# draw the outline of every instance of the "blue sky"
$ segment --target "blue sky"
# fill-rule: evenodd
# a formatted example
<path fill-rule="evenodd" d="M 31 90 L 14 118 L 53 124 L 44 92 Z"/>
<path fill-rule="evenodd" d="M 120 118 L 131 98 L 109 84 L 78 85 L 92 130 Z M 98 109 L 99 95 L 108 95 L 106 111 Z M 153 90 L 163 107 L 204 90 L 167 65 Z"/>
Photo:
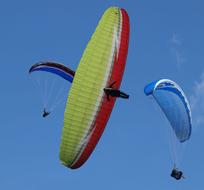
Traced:
<path fill-rule="evenodd" d="M 203 1 L 176 0 L 168 1 L 159 0 L 153 1 L 112 1 L 92 0 L 82 1 L 50 0 L 20 1 L 2 0 L 0 4 L 0 45 L 1 69 L 0 73 L 1 95 L 0 103 L 1 107 L 0 158 L 0 189 L 8 190 L 15 189 L 23 190 L 66 189 L 74 190 L 83 189 L 137 189 L 144 190 L 173 189 L 178 190 L 182 189 L 195 190 L 203 189 L 204 184 L 203 177 L 204 167 L 203 163 L 204 157 L 203 149 L 204 139 L 203 117 L 204 111 L 204 101 L 203 97 L 204 89 L 204 56 L 203 52 L 204 46 Z M 125 8 L 130 16 L 131 26 L 131 33 L 129 51 L 126 68 L 121 89 L 129 93 L 131 98 L 127 101 L 119 99 L 116 104 L 103 136 L 92 155 L 83 167 L 77 170 L 69 170 L 61 165 L 58 157 L 63 119 L 63 109 L 59 107 L 52 115 L 46 119 L 41 118 L 42 107 L 38 93 L 28 75 L 28 70 L 33 63 L 42 60 L 55 60 L 61 62 L 75 70 L 85 47 L 101 16 L 106 9 L 113 5 Z M 143 90 L 144 86 L 150 82 L 161 78 L 168 78 L 177 82 L 183 89 L 191 102 L 193 114 L 194 130 L 191 139 L 185 148 L 183 159 L 181 165 L 187 179 L 180 181 L 173 180 L 169 175 L 172 168 L 168 142 L 168 129 L 169 125 L 162 113 L 155 105 L 152 100 L 144 95 Z"/>

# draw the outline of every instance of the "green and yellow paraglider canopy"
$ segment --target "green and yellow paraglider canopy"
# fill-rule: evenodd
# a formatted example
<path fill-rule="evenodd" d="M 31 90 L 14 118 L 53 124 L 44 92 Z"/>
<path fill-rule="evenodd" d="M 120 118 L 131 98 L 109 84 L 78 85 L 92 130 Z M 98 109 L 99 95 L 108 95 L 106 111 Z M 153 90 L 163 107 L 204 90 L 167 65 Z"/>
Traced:
<path fill-rule="evenodd" d="M 62 135 L 62 140 L 60 150 L 60 158 L 62 163 L 66 166 L 73 169 L 81 166 L 88 158 L 94 149 L 103 132 L 110 115 L 115 102 L 115 98 L 107 99 L 103 89 L 111 84 L 115 82 L 114 88 L 119 89 L 125 66 L 128 49 L 129 37 L 129 18 L 127 12 L 123 9 L 112 7 L 107 9 L 101 19 L 84 52 L 74 77 L 73 83 L 69 95 L 64 116 L 64 125 Z"/>

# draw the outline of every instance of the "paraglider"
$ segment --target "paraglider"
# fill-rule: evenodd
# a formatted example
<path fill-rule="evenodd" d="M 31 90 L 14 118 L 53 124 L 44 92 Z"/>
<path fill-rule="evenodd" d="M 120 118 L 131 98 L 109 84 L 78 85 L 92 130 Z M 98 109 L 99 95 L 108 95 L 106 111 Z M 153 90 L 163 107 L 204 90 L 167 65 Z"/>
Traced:
<path fill-rule="evenodd" d="M 43 101 L 44 106 L 42 115 L 44 118 L 48 116 L 51 112 L 53 109 L 54 108 L 47 108 L 49 99 L 53 93 L 53 89 L 54 83 L 52 80 L 50 83 L 49 78 L 51 81 L 51 75 L 58 77 L 68 82 L 72 83 L 75 73 L 74 71 L 67 67 L 62 64 L 51 61 L 43 61 L 33 65 L 29 70 L 29 74 L 33 76 L 34 74 L 43 72 L 41 73 L 44 73 L 42 74 L 49 73 L 51 74 L 48 76 L 46 76 L 42 75 L 41 77 L 37 76 L 37 85 L 40 86 L 42 92 L 42 96 L 44 96 Z M 61 90 L 62 91 L 61 95 L 60 93 L 57 93 L 56 97 L 54 94 L 53 96 L 53 104 L 58 104 L 58 97 L 59 99 L 62 95 L 62 93 L 67 90 L 64 88 L 66 90 Z M 44 80 L 40 81 L 40 78 Z M 59 86 L 55 86 L 58 88 L 59 88 Z M 51 86 L 49 89 L 49 85 Z M 63 89 L 63 86 L 61 88 Z"/>
<path fill-rule="evenodd" d="M 72 83 L 67 100 L 64 116 L 64 124 L 60 149 L 60 159 L 62 164 L 72 169 L 78 168 L 84 164 L 91 154 L 98 142 L 104 130 L 113 109 L 116 99 L 120 97 L 128 99 L 130 96 L 119 90 L 126 63 L 129 41 L 129 33 L 130 29 L 129 22 L 129 18 L 127 12 L 123 9 L 116 7 L 111 7 L 105 11 L 83 54 L 76 72 L 73 71 L 60 64 L 51 62 L 42 62 L 31 67 L 29 73 L 32 73 L 36 71 L 45 71 L 57 75 L 66 80 Z M 51 113 L 44 108 L 43 117 L 47 116 Z"/>
<path fill-rule="evenodd" d="M 149 84 L 144 88 L 144 92 L 147 96 L 152 95 L 158 104 L 168 120 L 173 131 L 179 143 L 183 143 L 190 139 L 191 135 L 192 125 L 192 119 L 190 106 L 188 100 L 185 95 L 182 89 L 174 82 L 168 79 L 162 79 L 153 82 Z M 172 172 L 171 176 L 177 179 L 181 179 L 181 177 L 183 173 L 174 168 Z"/>
<path fill-rule="evenodd" d="M 117 7 L 112 7 L 107 9 L 101 19 L 84 52 L 77 69 L 74 78 L 69 94 L 64 115 L 64 125 L 62 135 L 62 141 L 60 149 L 60 157 L 62 164 L 70 168 L 75 169 L 83 165 L 89 157 L 97 144 L 104 130 L 109 118 L 117 96 L 110 96 L 108 101 L 107 94 L 107 90 L 103 90 L 105 89 L 115 82 L 114 86 L 115 92 L 119 90 L 123 74 L 125 67 L 129 41 L 129 18 L 126 11 Z"/>
<path fill-rule="evenodd" d="M 57 75 L 72 83 L 75 73 L 74 71 L 73 71 L 69 68 L 64 66 L 64 65 L 54 62 L 48 61 L 44 61 L 46 62 L 41 62 L 34 64 L 29 70 L 30 75 L 32 72 L 39 71 L 43 71 L 52 73 Z"/>

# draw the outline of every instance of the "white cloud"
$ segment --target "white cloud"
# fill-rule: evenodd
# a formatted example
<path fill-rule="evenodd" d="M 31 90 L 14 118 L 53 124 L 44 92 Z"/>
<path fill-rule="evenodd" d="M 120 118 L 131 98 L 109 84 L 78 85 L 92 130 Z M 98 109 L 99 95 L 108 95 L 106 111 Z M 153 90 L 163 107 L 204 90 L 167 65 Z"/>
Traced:
<path fill-rule="evenodd" d="M 195 85 L 193 89 L 192 94 L 190 98 L 190 102 L 192 111 L 193 122 L 195 126 L 198 126 L 204 124 L 204 72 L 203 72 L 200 78 L 200 80 L 195 82 Z"/>
<path fill-rule="evenodd" d="M 183 54 L 182 51 L 183 42 L 182 41 L 178 35 L 174 33 L 171 38 L 170 41 L 170 50 L 172 54 L 175 59 L 177 67 L 180 68 L 183 63 L 186 62 L 186 59 Z"/>
<path fill-rule="evenodd" d="M 175 32 L 172 36 L 171 41 L 172 44 L 177 45 L 182 45 L 182 43 L 181 38 L 180 40 L 177 34 L 176 36 Z"/>

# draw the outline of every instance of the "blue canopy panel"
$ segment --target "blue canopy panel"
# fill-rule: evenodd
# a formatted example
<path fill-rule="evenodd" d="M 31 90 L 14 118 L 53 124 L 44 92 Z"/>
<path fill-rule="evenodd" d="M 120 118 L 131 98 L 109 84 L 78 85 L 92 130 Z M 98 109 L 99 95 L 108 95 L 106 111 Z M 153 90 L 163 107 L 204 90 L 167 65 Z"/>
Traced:
<path fill-rule="evenodd" d="M 144 91 L 146 95 L 152 95 L 161 108 L 164 113 L 169 121 L 177 137 L 180 142 L 183 142 L 189 139 L 191 134 L 192 122 L 190 106 L 188 101 L 184 93 L 180 87 L 174 82 L 168 79 L 162 79 L 151 83 L 145 87 Z"/>
<path fill-rule="evenodd" d="M 75 73 L 75 72 L 61 64 L 52 62 L 41 62 L 40 64 L 38 63 L 34 65 L 30 68 L 29 73 L 36 71 L 43 71 L 52 73 L 57 75 L 72 83 Z"/>
<path fill-rule="evenodd" d="M 48 72 L 53 73 L 65 79 L 66 80 L 67 80 L 72 83 L 73 79 L 73 76 L 71 74 L 67 73 L 64 71 L 60 69 L 56 68 L 48 67 L 49 66 L 45 66 L 43 67 L 39 67 L 32 70 L 35 71 L 44 71 Z"/>

